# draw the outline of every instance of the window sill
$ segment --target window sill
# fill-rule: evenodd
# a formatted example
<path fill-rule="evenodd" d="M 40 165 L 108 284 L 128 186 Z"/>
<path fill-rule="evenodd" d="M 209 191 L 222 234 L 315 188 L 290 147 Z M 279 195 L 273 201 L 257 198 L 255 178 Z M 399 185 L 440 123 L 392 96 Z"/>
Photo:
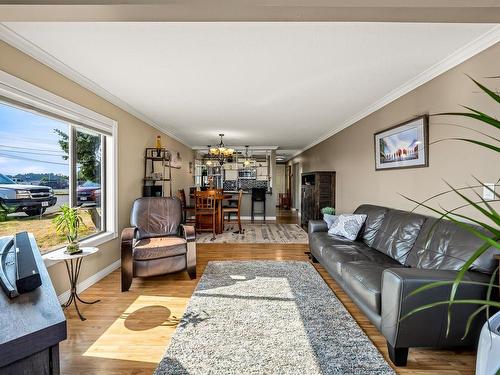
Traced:
<path fill-rule="evenodd" d="M 110 241 L 118 237 L 115 232 L 103 232 L 103 233 L 93 236 L 92 237 L 82 241 L 80 243 L 81 246 L 98 246 L 105 243 Z M 42 255 L 42 259 L 43 259 L 46 267 L 48 268 L 60 262 L 61 261 L 54 261 L 47 258 L 49 253 Z M 61 249 L 56 249 L 52 251 L 60 250 Z"/>

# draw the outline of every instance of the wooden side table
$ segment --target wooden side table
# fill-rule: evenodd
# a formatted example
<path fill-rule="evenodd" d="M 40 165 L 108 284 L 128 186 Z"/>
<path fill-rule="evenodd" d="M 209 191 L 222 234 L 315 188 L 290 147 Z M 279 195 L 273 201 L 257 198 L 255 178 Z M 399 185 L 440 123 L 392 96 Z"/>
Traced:
<path fill-rule="evenodd" d="M 64 309 L 68 308 L 73 303 L 80 319 L 83 321 L 87 319 L 80 313 L 77 303 L 77 300 L 84 304 L 95 304 L 101 300 L 96 300 L 91 302 L 85 301 L 80 298 L 77 292 L 77 284 L 82 262 L 85 257 L 96 253 L 100 250 L 96 247 L 81 247 L 82 252 L 77 254 L 71 255 L 67 254 L 63 249 L 50 253 L 47 257 L 49 260 L 58 261 L 64 260 L 66 266 L 70 283 L 70 296 L 67 301 L 67 302 L 61 305 Z"/>

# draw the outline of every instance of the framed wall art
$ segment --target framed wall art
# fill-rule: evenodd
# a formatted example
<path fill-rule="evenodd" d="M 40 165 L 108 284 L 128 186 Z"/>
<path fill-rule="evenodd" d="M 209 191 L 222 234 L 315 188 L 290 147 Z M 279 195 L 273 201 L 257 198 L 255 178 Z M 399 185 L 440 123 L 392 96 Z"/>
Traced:
<path fill-rule="evenodd" d="M 406 168 L 427 167 L 429 162 L 428 115 L 423 115 L 374 134 L 375 150 L 375 170 L 381 170 Z"/>

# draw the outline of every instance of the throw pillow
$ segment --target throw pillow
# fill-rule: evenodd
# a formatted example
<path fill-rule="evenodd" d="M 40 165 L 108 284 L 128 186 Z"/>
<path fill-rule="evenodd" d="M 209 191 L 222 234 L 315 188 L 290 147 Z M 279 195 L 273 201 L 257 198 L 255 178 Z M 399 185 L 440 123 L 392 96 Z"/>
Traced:
<path fill-rule="evenodd" d="M 328 229 L 337 221 L 338 216 L 336 215 L 327 214 L 323 214 L 323 220 L 326 222 Z"/>
<path fill-rule="evenodd" d="M 354 241 L 357 237 L 360 230 L 368 215 L 362 214 L 353 214 L 351 215 L 338 215 L 336 220 L 329 229 L 328 232 L 329 234 L 334 235 L 341 236 Z"/>

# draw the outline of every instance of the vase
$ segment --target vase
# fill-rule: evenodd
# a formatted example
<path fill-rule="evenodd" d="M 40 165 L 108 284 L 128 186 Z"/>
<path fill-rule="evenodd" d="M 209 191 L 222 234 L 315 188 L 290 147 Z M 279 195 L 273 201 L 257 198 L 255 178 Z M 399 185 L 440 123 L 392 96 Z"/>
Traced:
<path fill-rule="evenodd" d="M 500 369 L 500 311 L 491 317 L 483 326 L 480 335 L 477 353 L 476 368 L 476 375 L 491 375 L 496 374 Z"/>

